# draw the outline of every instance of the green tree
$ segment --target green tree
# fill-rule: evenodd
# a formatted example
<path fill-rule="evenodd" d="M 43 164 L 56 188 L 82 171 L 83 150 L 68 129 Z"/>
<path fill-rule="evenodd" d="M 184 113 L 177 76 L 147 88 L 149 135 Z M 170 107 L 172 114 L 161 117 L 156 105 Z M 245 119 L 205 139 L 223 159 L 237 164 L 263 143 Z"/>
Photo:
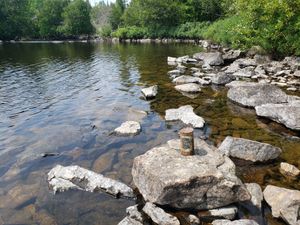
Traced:
<path fill-rule="evenodd" d="M 61 37 L 62 33 L 60 32 L 59 28 L 63 23 L 63 14 L 65 7 L 69 4 L 69 0 L 43 0 L 42 4 L 37 6 L 42 7 L 37 9 L 37 24 L 39 31 L 39 35 L 44 38 L 54 38 Z"/>
<path fill-rule="evenodd" d="M 126 7 L 126 3 L 125 0 L 116 0 L 116 3 L 112 4 L 112 8 L 111 13 L 109 20 L 112 27 L 114 29 L 118 28 L 122 23 L 122 17 Z"/>
<path fill-rule="evenodd" d="M 29 1 L 27 0 L 1 0 L 0 3 L 0 39 L 5 40 L 13 39 L 17 39 L 29 35 L 31 16 L 29 6 Z"/>
<path fill-rule="evenodd" d="M 81 35 L 89 35 L 93 33 L 94 32 L 94 28 L 91 23 L 91 19 L 90 15 L 91 11 L 91 7 L 88 1 L 80 0 L 74 0 L 69 3 L 69 5 L 64 9 L 63 16 L 63 24 L 60 28 L 60 29 L 66 36 Z"/>

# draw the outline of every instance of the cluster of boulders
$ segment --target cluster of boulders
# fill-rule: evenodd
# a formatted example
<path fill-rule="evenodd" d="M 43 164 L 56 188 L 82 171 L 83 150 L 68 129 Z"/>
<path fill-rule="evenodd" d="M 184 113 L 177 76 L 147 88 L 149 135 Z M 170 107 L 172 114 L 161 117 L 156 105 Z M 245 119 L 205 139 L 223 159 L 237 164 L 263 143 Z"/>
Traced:
<path fill-rule="evenodd" d="M 281 61 L 273 61 L 267 56 L 255 54 L 246 56 L 246 54 L 240 50 L 221 49 L 222 51 L 203 52 L 194 54 L 193 57 L 194 61 L 188 56 L 183 56 L 178 58 L 168 57 L 168 64 L 176 66 L 176 69 L 169 72 L 168 73 L 175 84 L 175 89 L 179 91 L 188 97 L 195 98 L 195 95 L 190 95 L 200 92 L 202 86 L 211 84 L 218 85 L 226 85 L 229 89 L 227 97 L 232 101 L 246 107 L 254 107 L 258 116 L 265 117 L 282 124 L 291 129 L 296 130 L 300 130 L 300 97 L 288 95 L 280 88 L 284 87 L 289 91 L 295 91 L 300 90 L 300 58 L 294 57 L 287 57 Z M 213 46 L 206 41 L 201 44 L 206 48 L 220 49 L 220 46 Z M 191 63 L 195 64 L 192 68 L 187 66 Z"/>

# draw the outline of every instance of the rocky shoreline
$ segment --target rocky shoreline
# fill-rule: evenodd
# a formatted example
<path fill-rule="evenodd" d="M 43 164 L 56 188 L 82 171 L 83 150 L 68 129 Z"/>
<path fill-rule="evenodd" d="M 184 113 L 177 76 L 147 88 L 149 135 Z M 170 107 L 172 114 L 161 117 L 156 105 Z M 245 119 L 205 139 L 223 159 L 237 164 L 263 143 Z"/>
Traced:
<path fill-rule="evenodd" d="M 128 197 L 138 199 L 137 204 L 126 209 L 126 216 L 118 225 L 132 225 L 155 224 L 168 225 L 212 223 L 214 225 L 250 225 L 265 224 L 263 205 L 268 205 L 274 218 L 279 218 L 291 225 L 299 225 L 300 191 L 269 185 L 263 189 L 256 183 L 243 183 L 236 174 L 236 166 L 232 158 L 236 158 L 254 163 L 267 164 L 279 157 L 282 152 L 280 148 L 268 144 L 247 139 L 227 136 L 220 146 L 210 145 L 203 140 L 196 138 L 193 143 L 195 147 L 195 154 L 190 156 L 184 156 L 180 154 L 180 140 L 170 140 L 163 145 L 152 148 L 144 154 L 136 157 L 133 162 L 132 173 L 134 188 L 79 167 L 67 167 L 57 166 L 48 173 L 48 181 L 54 192 L 65 191 L 71 189 L 83 190 L 92 192 L 103 191 L 118 197 Z M 287 94 L 282 89 L 296 93 L 300 90 L 300 58 L 288 57 L 281 61 L 273 61 L 266 56 L 213 46 L 207 42 L 201 42 L 203 48 L 210 49 L 206 52 L 197 53 L 192 56 L 168 57 L 168 65 L 176 67 L 168 73 L 173 82 L 174 88 L 187 97 L 196 98 L 201 92 L 201 87 L 209 85 L 226 85 L 228 89 L 227 98 L 234 103 L 249 108 L 253 108 L 258 116 L 265 117 L 296 131 L 300 131 L 300 97 Z M 165 121 L 181 121 L 185 126 L 189 126 L 199 129 L 203 128 L 205 121 L 201 116 L 195 114 L 192 106 L 188 105 L 166 110 Z M 126 121 L 113 132 L 117 135 L 131 136 L 138 134 L 142 128 L 137 121 Z M 283 162 L 280 166 L 280 173 L 292 179 L 298 178 L 300 172 L 298 168 Z M 149 87 L 145 87 L 142 92 L 146 100 L 154 98 L 160 93 L 157 85 Z M 185 211 L 184 218 L 176 216 L 178 211 Z M 240 213 L 242 207 L 246 212 Z"/>

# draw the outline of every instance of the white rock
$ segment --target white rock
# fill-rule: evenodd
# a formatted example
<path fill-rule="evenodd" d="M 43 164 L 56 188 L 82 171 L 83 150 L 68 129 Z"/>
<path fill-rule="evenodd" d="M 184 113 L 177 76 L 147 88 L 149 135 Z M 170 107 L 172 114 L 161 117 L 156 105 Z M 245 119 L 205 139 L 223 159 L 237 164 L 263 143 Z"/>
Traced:
<path fill-rule="evenodd" d="M 191 125 L 195 128 L 201 128 L 204 126 L 205 122 L 203 118 L 199 116 L 196 115 L 193 111 L 193 107 L 189 105 L 185 105 L 187 106 L 182 106 L 176 109 L 170 109 L 166 110 L 166 114 L 165 119 L 168 121 L 173 121 L 180 120 L 184 123 L 190 125 Z"/>
<path fill-rule="evenodd" d="M 141 90 L 143 94 L 146 98 L 153 98 L 157 95 L 158 91 L 158 86 L 156 85 L 146 88 L 144 88 Z"/>
<path fill-rule="evenodd" d="M 282 162 L 279 169 L 282 174 L 288 176 L 295 177 L 299 176 L 300 172 L 300 170 L 296 167 L 293 165 L 283 162 Z"/>
<path fill-rule="evenodd" d="M 48 179 L 49 185 L 55 193 L 59 192 L 63 192 L 72 189 L 82 190 L 90 192 L 94 192 L 103 191 L 112 195 L 119 197 L 123 197 L 134 198 L 135 196 L 132 189 L 126 185 L 118 181 L 105 177 L 102 175 L 78 166 L 66 166 L 56 165 L 48 174 Z"/>
<path fill-rule="evenodd" d="M 261 207 L 263 199 L 263 193 L 261 188 L 258 184 L 254 183 L 245 183 L 246 187 L 249 192 L 251 196 L 251 201 L 252 205 L 258 208 L 259 209 L 261 209 Z"/>
<path fill-rule="evenodd" d="M 299 225 L 300 223 L 299 215 L 300 201 L 300 191 L 296 190 L 292 190 L 278 187 L 272 185 L 268 185 L 263 192 L 265 201 L 271 206 L 272 214 L 274 217 L 278 218 L 280 217 L 289 224 L 292 225 Z"/>
<path fill-rule="evenodd" d="M 154 222 L 157 224 L 162 225 L 180 225 L 180 223 L 178 219 L 170 214 L 167 213 L 162 209 L 153 204 L 154 203 L 147 202 L 144 207 L 143 210 L 152 220 Z"/>
<path fill-rule="evenodd" d="M 201 92 L 201 86 L 197 84 L 193 83 L 188 83 L 186 84 L 177 85 L 176 84 L 175 89 L 178 91 L 190 93 L 196 93 Z"/>
<path fill-rule="evenodd" d="M 121 126 L 115 129 L 114 132 L 119 135 L 136 135 L 141 131 L 141 127 L 139 122 L 133 121 L 127 121 L 123 123 L 122 122 Z"/>
<path fill-rule="evenodd" d="M 253 220 L 243 219 L 238 220 L 233 221 L 227 220 L 217 220 L 213 221 L 212 225 L 258 225 L 258 223 Z"/>

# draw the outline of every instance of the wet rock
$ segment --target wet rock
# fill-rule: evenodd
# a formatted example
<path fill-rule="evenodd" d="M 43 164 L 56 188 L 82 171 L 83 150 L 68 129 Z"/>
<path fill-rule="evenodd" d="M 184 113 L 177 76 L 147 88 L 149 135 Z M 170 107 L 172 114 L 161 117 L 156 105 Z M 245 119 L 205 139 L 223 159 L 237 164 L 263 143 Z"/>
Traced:
<path fill-rule="evenodd" d="M 271 206 L 272 214 L 273 216 L 277 218 L 281 218 L 289 224 L 292 225 L 299 225 L 300 221 L 299 217 L 300 199 L 300 191 L 287 189 L 278 187 L 272 185 L 268 185 L 263 192 L 265 201 Z"/>
<path fill-rule="evenodd" d="M 132 108 L 131 107 L 128 111 L 128 113 L 126 117 L 126 120 L 130 120 L 131 122 L 131 120 L 139 122 L 140 122 L 149 114 L 145 111 Z"/>
<path fill-rule="evenodd" d="M 254 162 L 262 162 L 275 159 L 276 158 L 282 153 L 281 149 L 273 146 L 269 144 L 259 142 L 241 138 L 236 138 L 228 136 L 225 139 L 219 147 L 218 150 L 227 156 L 229 156 Z"/>
<path fill-rule="evenodd" d="M 217 74 L 210 79 L 212 79 L 212 83 L 218 85 L 224 85 L 228 83 L 229 83 L 234 80 L 234 77 L 230 75 L 223 72 L 221 72 Z"/>
<path fill-rule="evenodd" d="M 187 67 L 180 64 L 175 68 L 181 72 L 179 73 L 184 73 L 186 71 Z"/>
<path fill-rule="evenodd" d="M 193 58 L 199 60 L 203 61 L 205 65 L 214 66 L 216 66 L 224 64 L 224 61 L 221 53 L 219 52 L 200 52 L 202 53 L 197 53 L 193 55 Z"/>
<path fill-rule="evenodd" d="M 177 84 L 177 85 L 191 83 L 197 83 L 203 85 L 209 85 L 210 83 L 210 82 L 197 77 L 184 75 L 179 77 L 178 77 L 173 80 L 173 82 Z"/>
<path fill-rule="evenodd" d="M 238 59 L 240 56 L 241 58 L 242 52 L 241 50 L 230 50 L 228 51 L 227 52 L 223 54 L 223 59 L 226 61 L 232 61 Z"/>
<path fill-rule="evenodd" d="M 158 91 L 158 86 L 156 85 L 146 88 L 143 88 L 141 91 L 146 98 L 153 98 L 157 95 Z"/>
<path fill-rule="evenodd" d="M 288 96 L 279 88 L 273 85 L 255 83 L 255 86 L 252 82 L 248 85 L 237 85 L 230 88 L 227 94 L 227 97 L 234 102 L 247 107 L 253 107 L 258 106 L 269 103 L 282 103 L 287 102 Z"/>
<path fill-rule="evenodd" d="M 115 129 L 114 132 L 119 135 L 138 135 L 136 134 L 140 133 L 141 129 L 140 123 L 139 123 L 135 121 L 127 121 L 123 123 L 122 122 L 121 126 Z"/>
<path fill-rule="evenodd" d="M 201 210 L 219 208 L 230 204 L 234 202 L 250 200 L 250 196 L 246 188 L 235 174 L 235 167 L 232 161 L 227 157 L 222 155 L 217 151 L 202 146 L 203 141 L 195 141 L 195 151 L 198 155 L 188 156 L 183 156 L 175 149 L 171 148 L 167 145 L 160 147 L 154 148 L 142 155 L 135 158 L 133 163 L 132 174 L 134 183 L 146 201 L 161 205 L 167 205 L 178 209 L 191 208 Z"/>
<path fill-rule="evenodd" d="M 165 119 L 168 121 L 173 121 L 180 120 L 184 123 L 188 125 L 192 125 L 195 128 L 201 128 L 204 126 L 205 122 L 203 118 L 199 116 L 196 115 L 193 111 L 193 107 L 189 105 L 185 105 L 187 106 L 182 106 L 176 109 L 170 109 L 166 110 L 166 112 Z"/>
<path fill-rule="evenodd" d="M 174 216 L 165 212 L 164 210 L 149 202 L 147 202 L 144 207 L 143 210 L 152 220 L 154 222 L 157 224 L 162 225 L 180 225 L 180 223 L 178 219 Z"/>
<path fill-rule="evenodd" d="M 282 124 L 291 129 L 296 130 L 300 130 L 300 101 L 292 101 L 288 103 L 276 104 L 266 104 L 255 107 L 256 113 L 259 116 L 266 117 L 274 121 Z"/>
<path fill-rule="evenodd" d="M 256 207 L 257 209 L 261 209 L 263 198 L 263 193 L 261 188 L 258 184 L 254 183 L 245 183 L 246 187 L 249 192 L 251 196 L 251 200 L 250 200 L 252 205 Z"/>
<path fill-rule="evenodd" d="M 48 179 L 49 185 L 54 192 L 55 193 L 59 192 L 63 192 L 71 189 L 78 190 L 82 190 L 90 192 L 94 192 L 103 191 L 114 196 L 119 197 L 134 198 L 135 196 L 132 189 L 126 185 L 118 181 L 108 178 L 89 170 L 82 168 L 78 166 L 70 166 L 64 167 L 60 165 L 56 165 L 48 174 Z"/>
<path fill-rule="evenodd" d="M 228 220 L 217 220 L 213 221 L 212 225 L 258 225 L 258 223 L 253 220 L 243 219 L 239 219 L 241 220 L 236 220 L 232 221 Z"/>
<path fill-rule="evenodd" d="M 186 84 L 176 85 L 175 88 L 177 91 L 191 93 L 197 93 L 201 91 L 201 86 L 197 84 L 193 83 L 190 83 Z"/>
<path fill-rule="evenodd" d="M 235 206 L 227 206 L 225 207 L 216 209 L 212 209 L 207 211 L 203 211 L 198 213 L 198 217 L 203 221 L 210 222 L 217 219 L 224 219 L 233 220 L 235 217 L 238 211 L 237 207 Z"/>
<path fill-rule="evenodd" d="M 243 87 L 252 86 L 261 85 L 259 84 L 254 82 L 238 81 L 233 81 L 229 83 L 225 85 L 225 86 L 229 88 L 238 87 Z"/>
<path fill-rule="evenodd" d="M 133 205 L 135 206 L 131 206 L 126 209 L 126 213 L 127 215 L 122 221 L 117 224 L 119 225 L 141 225 L 145 224 L 144 221 L 142 214 L 140 213 L 138 209 L 138 205 Z"/>
<path fill-rule="evenodd" d="M 176 62 L 177 58 L 175 57 L 167 57 L 167 61 L 170 62 Z"/>
<path fill-rule="evenodd" d="M 291 177 L 295 177 L 299 176 L 300 172 L 300 170 L 296 167 L 293 165 L 283 162 L 282 162 L 279 169 L 282 174 L 289 177 L 289 176 Z"/>
<path fill-rule="evenodd" d="M 204 73 L 200 72 L 197 72 L 193 73 L 193 76 L 197 77 L 201 77 L 205 75 Z"/>

